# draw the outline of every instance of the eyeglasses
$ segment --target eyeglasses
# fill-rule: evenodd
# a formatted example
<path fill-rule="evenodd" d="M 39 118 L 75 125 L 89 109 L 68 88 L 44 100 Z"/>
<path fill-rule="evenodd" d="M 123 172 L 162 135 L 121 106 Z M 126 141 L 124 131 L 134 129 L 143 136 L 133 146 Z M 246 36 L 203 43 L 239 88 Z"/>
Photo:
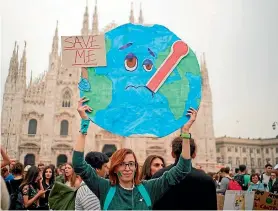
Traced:
<path fill-rule="evenodd" d="M 130 167 L 128 168 L 131 169 L 135 169 L 136 167 L 136 163 L 134 162 L 126 162 L 128 163 L 123 162 L 119 164 L 119 168 L 124 169 L 126 169 L 126 166 Z"/>
<path fill-rule="evenodd" d="M 272 177 L 276 177 L 276 175 L 274 174 L 272 175 L 270 176 Z"/>

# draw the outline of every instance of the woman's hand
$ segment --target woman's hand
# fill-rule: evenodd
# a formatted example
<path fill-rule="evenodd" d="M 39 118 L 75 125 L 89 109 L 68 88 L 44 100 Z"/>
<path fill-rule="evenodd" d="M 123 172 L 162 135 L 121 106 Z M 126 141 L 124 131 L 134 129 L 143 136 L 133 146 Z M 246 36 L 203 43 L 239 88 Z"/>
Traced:
<path fill-rule="evenodd" d="M 189 130 L 195 121 L 197 116 L 197 113 L 198 111 L 192 108 L 191 107 L 188 111 L 187 115 L 191 117 L 190 118 L 188 122 L 182 127 L 182 132 L 184 133 L 188 133 L 189 131 Z"/>
<path fill-rule="evenodd" d="M 90 112 L 92 111 L 92 107 L 91 109 L 88 105 L 83 105 L 83 103 L 88 101 L 90 100 L 85 97 L 81 98 L 78 102 L 78 106 L 77 110 L 79 114 L 82 119 L 88 119 L 88 117 L 86 113 L 86 111 Z"/>
<path fill-rule="evenodd" d="M 37 194 L 41 197 L 42 196 L 48 191 L 46 190 L 39 190 Z"/>

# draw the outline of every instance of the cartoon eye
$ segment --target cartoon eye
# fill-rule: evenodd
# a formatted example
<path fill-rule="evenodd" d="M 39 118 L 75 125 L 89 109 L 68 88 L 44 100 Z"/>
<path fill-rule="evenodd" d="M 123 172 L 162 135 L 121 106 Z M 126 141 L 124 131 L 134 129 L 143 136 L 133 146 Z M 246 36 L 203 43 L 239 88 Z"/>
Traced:
<path fill-rule="evenodd" d="M 130 53 L 126 56 L 125 61 L 125 67 L 127 71 L 133 71 L 137 68 L 138 64 L 138 62 L 137 58 L 134 54 Z"/>
<path fill-rule="evenodd" d="M 152 70 L 153 66 L 153 62 L 151 60 L 147 59 L 143 62 L 143 68 L 148 72 L 150 72 Z"/>

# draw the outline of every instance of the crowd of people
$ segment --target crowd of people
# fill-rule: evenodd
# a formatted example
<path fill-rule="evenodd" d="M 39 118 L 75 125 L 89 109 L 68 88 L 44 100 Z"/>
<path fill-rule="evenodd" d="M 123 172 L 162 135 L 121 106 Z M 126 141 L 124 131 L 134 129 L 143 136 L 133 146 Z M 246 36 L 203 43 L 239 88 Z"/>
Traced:
<path fill-rule="evenodd" d="M 269 192 L 276 194 L 278 194 L 278 164 L 274 167 L 269 163 L 265 165 L 265 171 L 261 174 L 253 172 L 254 173 L 249 174 L 246 165 L 241 165 L 235 169 L 235 172 L 230 171 L 230 167 L 223 168 L 222 167 L 218 173 L 207 173 L 212 177 L 215 182 L 216 190 L 218 194 L 222 194 L 225 195 L 226 190 L 241 190 L 250 191 L 257 190 Z"/>
<path fill-rule="evenodd" d="M 278 170 L 272 169 L 271 165 L 267 163 L 265 171 L 262 175 L 254 174 L 248 175 L 246 166 L 240 165 L 234 174 L 227 168 L 223 168 L 217 173 L 206 173 L 202 170 L 192 167 L 191 160 L 197 157 L 198 147 L 190 133 L 190 129 L 196 118 L 198 112 L 192 108 L 188 112 L 190 119 L 182 128 L 182 135 L 173 139 L 172 144 L 172 155 L 175 161 L 172 165 L 167 165 L 163 157 L 156 155 L 151 155 L 147 157 L 142 167 L 139 166 L 135 153 L 130 149 L 120 149 L 113 153 L 90 152 L 84 155 L 84 150 L 87 132 L 90 123 L 85 112 L 89 112 L 93 109 L 83 104 L 89 99 L 84 98 L 79 101 L 78 111 L 82 119 L 80 133 L 74 147 L 72 163 L 66 163 L 56 167 L 52 165 L 45 166 L 42 162 L 36 166 L 24 166 L 21 162 L 11 161 L 3 149 L 1 147 L 1 152 L 3 160 L 1 164 L 1 208 L 5 210 L 57 210 L 61 209 L 82 210 L 117 210 L 138 209 L 145 210 L 149 209 L 160 210 L 217 210 L 217 194 L 224 194 L 228 190 L 245 190 L 252 191 L 256 189 L 278 193 Z"/>

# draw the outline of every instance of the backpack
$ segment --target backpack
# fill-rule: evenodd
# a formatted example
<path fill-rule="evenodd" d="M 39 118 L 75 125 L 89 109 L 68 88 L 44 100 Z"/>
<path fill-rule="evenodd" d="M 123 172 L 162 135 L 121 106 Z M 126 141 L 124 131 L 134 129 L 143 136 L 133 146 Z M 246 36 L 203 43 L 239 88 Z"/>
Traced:
<path fill-rule="evenodd" d="M 138 190 L 143 198 L 148 208 L 151 209 L 152 205 L 150 197 L 144 186 L 141 184 L 137 185 L 139 186 L 135 186 L 139 189 Z M 116 186 L 111 186 L 105 199 L 104 204 L 103 210 L 107 210 L 115 194 L 116 190 Z"/>
<path fill-rule="evenodd" d="M 8 209 L 13 210 L 26 210 L 26 208 L 24 206 L 24 202 L 22 193 L 20 189 L 21 188 L 16 188 L 15 190 L 13 186 L 9 181 L 10 189 L 11 187 L 10 202 L 10 208 Z"/>
<path fill-rule="evenodd" d="M 237 181 L 237 183 L 241 186 L 242 190 L 246 190 L 249 188 L 245 186 L 244 177 L 244 175 L 236 175 L 234 178 L 235 181 Z"/>
<path fill-rule="evenodd" d="M 75 210 L 75 199 L 78 189 L 84 185 L 86 184 L 82 184 L 79 188 L 75 190 L 72 188 L 60 182 L 55 181 L 52 189 L 50 192 L 48 200 L 50 210 Z"/>
<path fill-rule="evenodd" d="M 239 184 L 236 180 L 232 179 L 227 178 L 229 179 L 228 188 L 227 190 L 242 190 L 242 188 L 240 184 Z"/>

